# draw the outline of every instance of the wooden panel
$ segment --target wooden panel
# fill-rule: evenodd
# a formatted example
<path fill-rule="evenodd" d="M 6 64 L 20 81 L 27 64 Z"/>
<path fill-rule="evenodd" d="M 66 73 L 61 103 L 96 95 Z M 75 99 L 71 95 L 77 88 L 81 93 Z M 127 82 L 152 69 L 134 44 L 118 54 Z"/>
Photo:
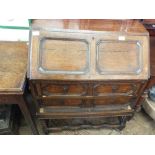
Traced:
<path fill-rule="evenodd" d="M 42 84 L 41 88 L 42 90 L 42 95 L 82 95 L 86 94 L 87 90 L 87 86 L 85 84 L 81 85 L 83 84 Z"/>
<path fill-rule="evenodd" d="M 125 30 L 131 33 L 135 32 L 140 33 L 147 33 L 146 29 L 136 20 L 117 20 L 93 19 L 56 19 L 54 20 L 47 19 L 43 20 L 33 20 L 32 25 L 33 27 L 37 27 L 41 28 L 43 27 L 53 29 L 63 29 L 68 30 L 66 29 L 73 30 L 82 30 L 99 31 L 120 31 Z"/>
<path fill-rule="evenodd" d="M 151 36 L 153 37 L 150 37 L 150 66 L 151 72 L 151 76 L 155 76 L 155 36 Z M 154 29 L 154 31 L 155 31 L 155 30 Z"/>
<path fill-rule="evenodd" d="M 28 48 L 26 42 L 5 42 L 1 41 L 0 44 L 0 93 L 22 93 L 25 80 L 27 65 L 27 60 Z"/>
<path fill-rule="evenodd" d="M 108 84 L 104 83 L 106 84 L 98 84 L 94 86 L 94 94 L 97 95 L 111 94 L 115 94 L 113 95 L 117 94 L 120 95 L 118 94 L 125 95 L 132 95 L 136 94 L 139 88 L 140 88 L 140 84 L 132 84 L 128 83 L 122 84 L 123 83 L 118 84 L 114 83 Z"/>
<path fill-rule="evenodd" d="M 114 106 L 119 105 L 131 104 L 132 98 L 133 97 L 125 96 L 127 97 L 120 96 L 122 97 L 115 96 L 117 97 L 111 96 L 107 96 L 107 97 L 102 98 L 104 99 L 98 99 L 94 101 L 94 104 L 97 105 L 110 105 Z"/>
<path fill-rule="evenodd" d="M 142 22 L 145 26 L 148 31 L 149 31 L 150 37 L 150 70 L 151 76 L 155 76 L 155 19 L 145 19 L 143 20 L 142 21 Z"/>
<path fill-rule="evenodd" d="M 40 43 L 41 45 L 40 44 L 39 67 L 38 65 L 40 72 L 44 73 L 53 74 L 55 73 L 56 74 L 62 73 L 67 74 L 82 74 L 86 72 L 89 68 L 89 52 L 88 43 L 84 41 L 80 40 L 65 39 L 49 38 L 43 38 Z"/>
<path fill-rule="evenodd" d="M 120 105 L 131 104 L 134 100 L 135 102 L 135 98 L 128 96 L 105 96 L 101 98 L 89 99 L 85 98 L 81 99 L 72 99 L 68 97 L 69 98 L 53 99 L 45 98 L 41 101 L 43 101 L 43 105 L 50 106 L 73 106 L 88 107 L 92 107 L 98 105 L 104 105 L 108 106 L 111 105 L 115 106 Z"/>
<path fill-rule="evenodd" d="M 49 86 L 44 87 L 46 88 L 42 87 L 42 89 L 43 95 L 52 94 L 63 94 L 64 92 L 64 87 L 60 85 L 51 85 Z"/>
<path fill-rule="evenodd" d="M 133 41 L 100 41 L 97 46 L 97 68 L 100 74 L 139 74 L 142 70 L 142 55 L 141 46 L 139 42 Z"/>
<path fill-rule="evenodd" d="M 103 106 L 99 106 L 91 109 L 89 108 L 84 108 L 82 109 L 77 107 L 77 108 L 64 107 L 60 108 L 47 107 L 41 108 L 39 113 L 37 113 L 37 116 L 39 116 L 39 118 L 45 119 L 49 118 L 50 119 L 56 119 L 79 118 L 98 118 L 116 116 L 122 116 L 133 115 L 134 110 L 130 108 L 128 110 L 128 106 L 124 109 L 118 110 L 120 111 L 116 110 L 115 111 L 112 107 L 111 110 L 105 110 L 105 107 Z"/>
<path fill-rule="evenodd" d="M 53 99 L 50 100 L 46 99 L 48 100 L 43 100 L 43 105 L 48 106 L 81 106 L 82 104 L 82 100 L 78 99 L 57 99 L 51 100 Z"/>
<path fill-rule="evenodd" d="M 147 19 L 143 20 L 143 23 L 148 31 L 149 31 L 150 37 L 150 70 L 151 76 L 155 76 L 155 19 Z"/>
<path fill-rule="evenodd" d="M 150 36 L 150 71 L 151 77 L 148 82 L 146 89 L 148 89 L 152 87 L 155 83 L 155 19 L 144 19 L 142 22 L 146 28 L 149 32 Z"/>
<path fill-rule="evenodd" d="M 119 33 L 121 31 L 115 31 L 112 28 L 110 33 L 109 30 L 106 26 L 106 21 L 99 20 L 101 27 L 102 23 L 106 28 L 104 32 L 102 28 L 97 31 L 93 30 L 89 31 L 84 31 L 85 29 L 79 31 L 75 31 L 75 29 L 66 30 L 64 27 L 55 31 L 54 27 L 58 25 L 54 22 L 51 23 L 55 24 L 51 29 L 47 29 L 43 25 L 42 29 L 32 29 L 31 44 L 30 58 L 29 71 L 29 75 L 30 79 L 58 80 L 116 80 L 131 79 L 135 80 L 140 79 L 144 80 L 149 78 L 149 39 L 149 35 L 146 30 L 142 32 L 137 30 L 131 23 L 130 28 L 134 31 L 130 32 Z M 120 21 L 115 21 L 116 25 L 111 26 L 118 26 Z M 95 26 L 93 22 L 90 20 L 91 27 Z M 123 40 L 119 39 L 123 36 Z M 143 25 L 139 24 L 143 27 Z"/>

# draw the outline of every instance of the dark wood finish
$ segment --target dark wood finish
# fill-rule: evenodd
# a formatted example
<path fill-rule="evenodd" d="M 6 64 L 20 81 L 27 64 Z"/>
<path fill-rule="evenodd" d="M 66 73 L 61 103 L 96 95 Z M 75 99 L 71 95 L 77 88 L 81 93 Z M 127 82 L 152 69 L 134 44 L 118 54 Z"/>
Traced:
<path fill-rule="evenodd" d="M 150 41 L 149 39 L 150 47 L 150 78 L 148 80 L 147 84 L 146 84 L 144 92 L 142 96 L 140 97 L 139 102 L 140 103 L 142 103 L 148 96 L 149 89 L 154 85 L 155 85 L 155 19 L 145 19 L 140 21 L 142 22 L 142 23 L 148 31 L 150 36 Z"/>
<path fill-rule="evenodd" d="M 86 81 L 78 82 L 79 87 L 75 88 L 77 84 L 77 82 L 76 81 L 68 82 L 62 81 L 64 82 L 54 81 L 50 82 L 46 81 L 40 81 L 41 84 L 39 86 L 38 82 L 33 81 L 31 85 L 35 91 L 34 97 L 35 95 L 36 99 L 40 101 L 42 105 L 55 106 L 61 106 L 65 105 L 72 106 L 86 106 L 90 104 L 84 101 L 88 100 L 92 103 L 91 107 L 99 104 L 107 105 L 111 105 L 115 104 L 116 105 L 133 103 L 131 102 L 136 101 L 135 97 L 138 96 L 144 81 L 140 82 L 132 81 L 135 83 L 125 81 L 123 82 L 114 82 L 105 81 L 107 82 L 99 81 L 101 82 L 94 81 L 90 82 Z M 77 88 L 84 88 L 81 91 Z M 37 84 L 38 84 L 36 90 L 35 87 L 36 83 Z M 74 92 L 78 90 L 79 92 L 77 93 Z M 72 87 L 72 92 L 68 91 L 70 91 Z"/>
<path fill-rule="evenodd" d="M 145 19 L 143 20 L 142 21 L 142 22 L 148 31 L 150 36 L 150 74 L 151 76 L 149 80 L 148 79 L 148 83 L 146 89 L 147 90 L 152 87 L 155 83 L 155 19 Z"/>
<path fill-rule="evenodd" d="M 38 131 L 27 106 L 27 102 L 25 96 L 26 77 L 27 61 L 27 56 L 28 50 L 26 42 L 0 42 L 0 104 L 17 104 L 22 112 L 28 124 L 31 128 L 33 134 L 38 134 Z"/>
<path fill-rule="evenodd" d="M 44 120 L 43 125 L 45 132 L 51 131 L 52 129 L 48 124 L 49 119 L 55 120 L 66 119 L 71 119 L 106 118 L 110 119 L 115 118 L 119 118 L 119 123 L 113 125 L 109 122 L 109 126 L 115 128 L 125 126 L 126 121 L 133 116 L 135 109 L 140 106 L 139 101 L 140 99 L 149 77 L 149 38 L 148 33 L 142 24 L 135 20 L 130 21 L 112 20 L 34 20 L 32 24 L 31 45 L 29 56 L 29 70 L 28 74 L 30 81 L 30 86 L 34 99 L 38 105 L 37 118 Z M 79 127 L 91 127 L 91 125 L 84 124 Z M 93 127 L 107 127 L 107 123 L 106 125 L 98 125 Z M 60 127 L 63 129 L 70 127 L 73 129 L 78 127 L 71 127 L 70 125 L 65 127 Z"/>

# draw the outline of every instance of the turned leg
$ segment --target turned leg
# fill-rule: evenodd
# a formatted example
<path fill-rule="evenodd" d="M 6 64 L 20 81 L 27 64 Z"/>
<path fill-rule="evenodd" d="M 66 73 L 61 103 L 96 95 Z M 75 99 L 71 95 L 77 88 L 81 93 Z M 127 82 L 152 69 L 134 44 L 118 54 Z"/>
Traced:
<path fill-rule="evenodd" d="M 24 116 L 27 123 L 30 127 L 32 131 L 32 132 L 34 135 L 38 135 L 39 133 L 35 123 L 31 116 L 30 111 L 29 112 L 26 102 L 27 104 L 26 98 L 25 100 L 23 96 L 20 96 L 20 102 L 18 104 L 20 108 L 20 109 Z"/>

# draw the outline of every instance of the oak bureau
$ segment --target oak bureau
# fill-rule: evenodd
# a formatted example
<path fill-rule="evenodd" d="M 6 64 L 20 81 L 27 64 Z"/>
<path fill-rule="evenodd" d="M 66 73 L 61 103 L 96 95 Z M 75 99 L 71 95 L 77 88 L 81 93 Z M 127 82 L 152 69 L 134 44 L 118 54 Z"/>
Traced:
<path fill-rule="evenodd" d="M 139 108 L 140 104 L 139 100 L 146 86 L 147 81 L 150 76 L 149 65 L 149 34 L 142 24 L 137 21 L 129 21 L 125 24 L 120 20 L 82 20 L 33 20 L 31 28 L 29 58 L 28 77 L 30 81 L 30 88 L 38 107 L 37 112 L 37 116 L 42 122 L 45 133 L 56 130 L 65 129 L 93 128 L 104 127 L 117 128 L 121 129 L 125 127 L 126 121 L 130 119 L 134 114 L 135 110 Z"/>

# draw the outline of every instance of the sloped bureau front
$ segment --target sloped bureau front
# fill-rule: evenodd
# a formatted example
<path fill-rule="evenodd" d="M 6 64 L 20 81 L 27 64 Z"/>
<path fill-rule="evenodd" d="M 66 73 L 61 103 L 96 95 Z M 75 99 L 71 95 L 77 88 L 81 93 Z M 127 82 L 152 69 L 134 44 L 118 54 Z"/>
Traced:
<path fill-rule="evenodd" d="M 32 39 L 31 43 L 32 47 L 30 52 L 30 65 L 29 76 L 31 79 L 35 79 L 68 80 L 85 80 L 89 79 L 94 80 L 102 80 L 133 79 L 147 79 L 149 76 L 149 51 L 148 37 L 147 35 L 133 34 L 123 34 L 124 40 L 119 40 L 120 34 L 115 32 L 100 32 L 81 32 L 77 31 L 73 32 L 64 31 L 56 32 L 58 31 L 49 32 L 46 30 L 36 30 L 32 32 Z M 37 31 L 38 35 L 35 35 Z"/>

